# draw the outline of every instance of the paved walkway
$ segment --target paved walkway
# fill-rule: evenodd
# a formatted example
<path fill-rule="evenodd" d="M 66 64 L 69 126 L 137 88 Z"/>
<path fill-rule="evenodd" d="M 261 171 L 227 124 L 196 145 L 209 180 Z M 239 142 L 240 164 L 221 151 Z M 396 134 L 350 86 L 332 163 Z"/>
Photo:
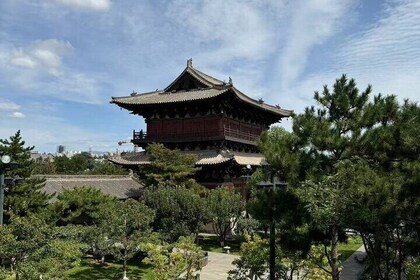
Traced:
<path fill-rule="evenodd" d="M 238 255 L 219 253 L 209 252 L 209 260 L 207 265 L 201 270 L 200 275 L 200 280 L 216 280 L 227 279 L 228 274 L 226 273 L 230 270 L 234 269 L 236 267 L 232 263 L 233 260 L 239 257 Z"/>
<path fill-rule="evenodd" d="M 359 273 L 363 271 L 363 267 L 364 265 L 359 263 L 355 258 L 362 259 L 366 256 L 366 254 L 364 246 L 361 246 L 358 250 L 351 255 L 347 260 L 343 262 L 343 268 L 341 274 L 340 280 L 356 280 L 358 276 Z"/>
<path fill-rule="evenodd" d="M 200 275 L 200 280 L 218 280 L 227 279 L 227 272 L 235 268 L 232 264 L 233 260 L 239 257 L 238 255 L 234 255 L 230 254 L 209 252 L 209 260 L 207 265 L 201 270 Z M 356 280 L 358 275 L 363 269 L 363 265 L 356 261 L 356 256 L 360 259 L 366 255 L 365 251 L 364 246 L 362 246 L 354 253 L 343 263 L 343 267 L 341 275 L 340 280 Z"/>

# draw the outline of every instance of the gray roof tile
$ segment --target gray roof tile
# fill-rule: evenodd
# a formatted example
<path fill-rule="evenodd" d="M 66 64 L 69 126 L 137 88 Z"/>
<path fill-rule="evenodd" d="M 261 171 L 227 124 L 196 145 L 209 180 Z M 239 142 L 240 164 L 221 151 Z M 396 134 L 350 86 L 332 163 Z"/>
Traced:
<path fill-rule="evenodd" d="M 137 104 L 141 105 L 152 104 L 156 104 L 171 103 L 188 101 L 206 99 L 215 97 L 227 91 L 229 89 L 224 89 L 222 90 L 210 88 L 205 89 L 190 91 L 178 91 L 174 93 L 161 91 L 152 92 L 139 94 L 132 96 L 113 98 L 112 102 L 116 104 L 124 104 L 133 105 Z"/>
<path fill-rule="evenodd" d="M 240 165 L 249 165 L 259 166 L 264 158 L 262 154 L 258 153 L 233 152 L 224 152 L 213 150 L 199 150 L 197 151 L 182 151 L 181 153 L 195 156 L 197 158 L 196 165 L 198 166 L 218 164 L 233 160 Z M 110 161 L 117 164 L 126 165 L 144 165 L 150 163 L 148 155 L 143 152 L 138 152 L 136 153 L 129 153 L 119 156 L 109 158 Z"/>
<path fill-rule="evenodd" d="M 202 72 L 192 67 L 189 63 L 182 73 L 164 90 L 131 95 L 123 97 L 113 97 L 111 102 L 126 108 L 124 105 L 146 105 L 172 103 L 208 99 L 216 97 L 224 93 L 229 91 L 237 96 L 242 101 L 258 108 L 275 114 L 282 117 L 287 117 L 291 115 L 293 111 L 280 108 L 279 106 L 274 106 L 260 102 L 249 97 L 237 89 L 230 83 L 226 83 Z M 180 91 L 172 92 L 167 90 L 186 73 L 188 73 L 204 84 L 208 86 L 208 88 L 185 91 Z"/>
<path fill-rule="evenodd" d="M 89 186 L 101 190 L 103 193 L 114 196 L 120 199 L 133 198 L 139 197 L 142 193 L 143 185 L 130 176 L 104 175 L 37 175 L 37 177 L 43 177 L 46 179 L 45 186 L 41 189 L 49 194 L 55 194 L 57 195 L 61 193 L 65 190 L 70 190 L 76 187 Z"/>

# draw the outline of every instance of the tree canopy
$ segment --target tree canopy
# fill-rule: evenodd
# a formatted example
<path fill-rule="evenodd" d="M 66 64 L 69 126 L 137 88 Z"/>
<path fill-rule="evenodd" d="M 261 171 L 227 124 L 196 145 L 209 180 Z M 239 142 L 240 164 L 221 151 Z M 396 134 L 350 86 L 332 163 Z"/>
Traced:
<path fill-rule="evenodd" d="M 196 159 L 194 156 L 182 154 L 179 150 L 172 150 L 167 148 L 161 144 L 150 144 L 145 151 L 149 154 L 151 163 L 141 168 L 141 175 L 144 180 L 146 186 L 153 186 L 157 187 L 162 186 L 170 186 L 168 187 L 182 186 L 190 188 L 198 188 L 199 186 L 192 177 L 197 170 L 195 166 Z"/>
<path fill-rule="evenodd" d="M 154 215 L 154 211 L 147 207 L 143 202 L 139 202 L 132 199 L 128 199 L 125 201 L 116 201 L 110 204 L 111 207 L 106 207 L 103 212 L 100 227 L 100 233 L 104 235 L 109 245 L 108 252 L 117 259 L 123 261 L 123 277 L 125 280 L 127 268 L 127 261 L 135 255 L 140 249 L 140 243 L 146 241 L 151 232 L 150 224 L 153 220 Z"/>
<path fill-rule="evenodd" d="M 111 163 L 104 158 L 100 159 L 96 159 L 92 157 L 89 153 L 83 152 L 85 153 L 77 154 L 71 157 L 67 157 L 66 155 L 56 156 L 52 162 L 48 159 L 44 160 L 38 160 L 34 162 L 34 167 L 33 174 L 64 174 L 68 175 L 77 174 L 105 175 L 124 175 L 129 173 L 125 170 L 122 167 Z"/>
<path fill-rule="evenodd" d="M 226 236 L 235 228 L 241 213 L 241 195 L 233 190 L 229 190 L 228 188 L 222 187 L 211 190 L 208 193 L 207 199 L 206 201 L 212 224 L 214 232 L 219 235 L 219 240 L 222 246 L 226 240 Z"/>
<path fill-rule="evenodd" d="M 193 274 L 201 269 L 203 265 L 202 263 L 203 253 L 201 249 L 194 242 L 194 236 L 181 236 L 177 242 L 172 244 L 162 243 L 144 243 L 143 248 L 147 251 L 148 255 L 145 262 L 152 265 L 155 279 L 168 280 L 173 280 L 177 279 L 190 280 L 196 279 Z"/>
<path fill-rule="evenodd" d="M 97 224 L 101 217 L 102 213 L 106 207 L 110 207 L 110 204 L 116 201 L 116 198 L 103 193 L 99 190 L 91 187 L 77 187 L 70 190 L 64 190 L 63 193 L 59 194 L 56 201 L 50 206 L 52 212 L 55 219 L 59 225 L 72 224 L 79 224 L 88 225 Z"/>
<path fill-rule="evenodd" d="M 192 234 L 197 235 L 202 227 L 209 221 L 208 212 L 206 206 L 206 202 L 205 198 L 199 195 L 195 190 L 182 187 L 173 188 L 165 187 L 145 190 L 144 199 L 146 205 L 155 211 L 156 215 L 153 224 L 154 230 L 160 232 L 163 238 L 169 242 L 175 242 L 181 236 L 188 236 Z"/>
<path fill-rule="evenodd" d="M 19 129 L 15 134 L 8 139 L 0 139 L 0 155 L 7 155 L 11 156 L 12 160 L 16 161 L 18 165 L 17 169 L 6 171 L 6 177 L 16 178 L 20 179 L 18 183 L 11 183 L 6 185 L 5 194 L 4 210 L 6 215 L 5 220 L 12 215 L 26 216 L 31 213 L 35 213 L 47 206 L 51 197 L 40 190 L 44 185 L 44 180 L 37 178 L 30 178 L 35 163 L 30 158 L 30 154 L 34 147 L 30 146 L 25 146 L 25 142 L 22 138 Z"/>
<path fill-rule="evenodd" d="M 261 137 L 260 146 L 267 160 L 275 171 L 277 177 L 288 182 L 288 192 L 297 198 L 296 209 L 306 209 L 306 223 L 314 230 L 320 233 L 313 236 L 313 242 L 321 242 L 325 247 L 325 256 L 329 263 L 331 279 L 339 279 L 339 265 L 337 243 L 344 229 L 350 227 L 359 231 L 365 243 L 372 269 L 370 274 L 379 279 L 401 278 L 407 256 L 418 257 L 418 253 L 408 252 L 408 245 L 414 236 L 418 237 L 418 224 L 414 215 L 418 215 L 419 196 L 418 189 L 419 144 L 418 124 L 420 120 L 418 104 L 406 101 L 401 106 L 394 96 L 386 96 L 378 95 L 371 97 L 372 88 L 368 86 L 363 92 L 358 89 L 355 81 L 343 75 L 335 83 L 332 89 L 325 85 L 322 92 L 315 92 L 314 98 L 318 106 L 307 107 L 303 113 L 294 116 L 292 133 L 276 128 L 267 132 Z M 408 203 L 415 205 L 414 210 L 403 206 Z"/>
<path fill-rule="evenodd" d="M 35 216 L 29 216 L 27 217 L 14 217 L 9 224 L 0 227 L 0 258 L 9 263 L 15 273 L 17 279 L 23 279 L 36 280 L 45 277 L 45 279 L 63 279 L 63 272 L 79 263 L 81 257 L 80 244 L 74 240 L 62 239 L 55 235 L 53 229 L 41 219 Z"/>

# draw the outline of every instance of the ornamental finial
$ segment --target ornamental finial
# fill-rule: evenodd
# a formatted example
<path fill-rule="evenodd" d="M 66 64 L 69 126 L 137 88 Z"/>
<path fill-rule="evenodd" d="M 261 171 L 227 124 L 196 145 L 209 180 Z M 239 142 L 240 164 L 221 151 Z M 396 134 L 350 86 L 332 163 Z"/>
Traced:
<path fill-rule="evenodd" d="M 233 82 L 231 77 L 229 75 L 229 84 L 232 85 L 233 85 Z"/>
<path fill-rule="evenodd" d="M 187 60 L 187 67 L 192 67 L 192 58 L 191 58 Z"/>

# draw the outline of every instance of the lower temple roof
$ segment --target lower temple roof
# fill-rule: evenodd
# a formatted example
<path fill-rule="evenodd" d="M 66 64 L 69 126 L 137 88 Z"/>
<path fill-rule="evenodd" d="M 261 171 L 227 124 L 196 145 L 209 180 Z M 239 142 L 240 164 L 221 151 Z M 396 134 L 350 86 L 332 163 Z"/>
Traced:
<path fill-rule="evenodd" d="M 196 151 L 181 151 L 181 153 L 195 156 L 197 158 L 196 165 L 198 166 L 211 165 L 215 165 L 231 161 L 244 166 L 248 165 L 257 166 L 261 165 L 264 159 L 263 155 L 259 153 L 249 153 L 232 151 L 202 150 Z M 109 158 L 109 162 L 110 161 L 116 164 L 125 165 L 144 165 L 150 163 L 149 157 L 144 151 L 142 152 L 129 153 L 122 155 L 118 156 Z"/>
<path fill-rule="evenodd" d="M 66 190 L 71 190 L 77 187 L 91 187 L 99 190 L 106 194 L 117 197 L 118 199 L 137 198 L 142 195 L 143 185 L 132 177 L 128 175 L 36 175 L 35 177 L 45 178 L 45 184 L 41 190 L 48 194 L 52 194 L 56 195 L 51 200 L 52 202 L 56 200 L 57 195 L 61 194 Z"/>

